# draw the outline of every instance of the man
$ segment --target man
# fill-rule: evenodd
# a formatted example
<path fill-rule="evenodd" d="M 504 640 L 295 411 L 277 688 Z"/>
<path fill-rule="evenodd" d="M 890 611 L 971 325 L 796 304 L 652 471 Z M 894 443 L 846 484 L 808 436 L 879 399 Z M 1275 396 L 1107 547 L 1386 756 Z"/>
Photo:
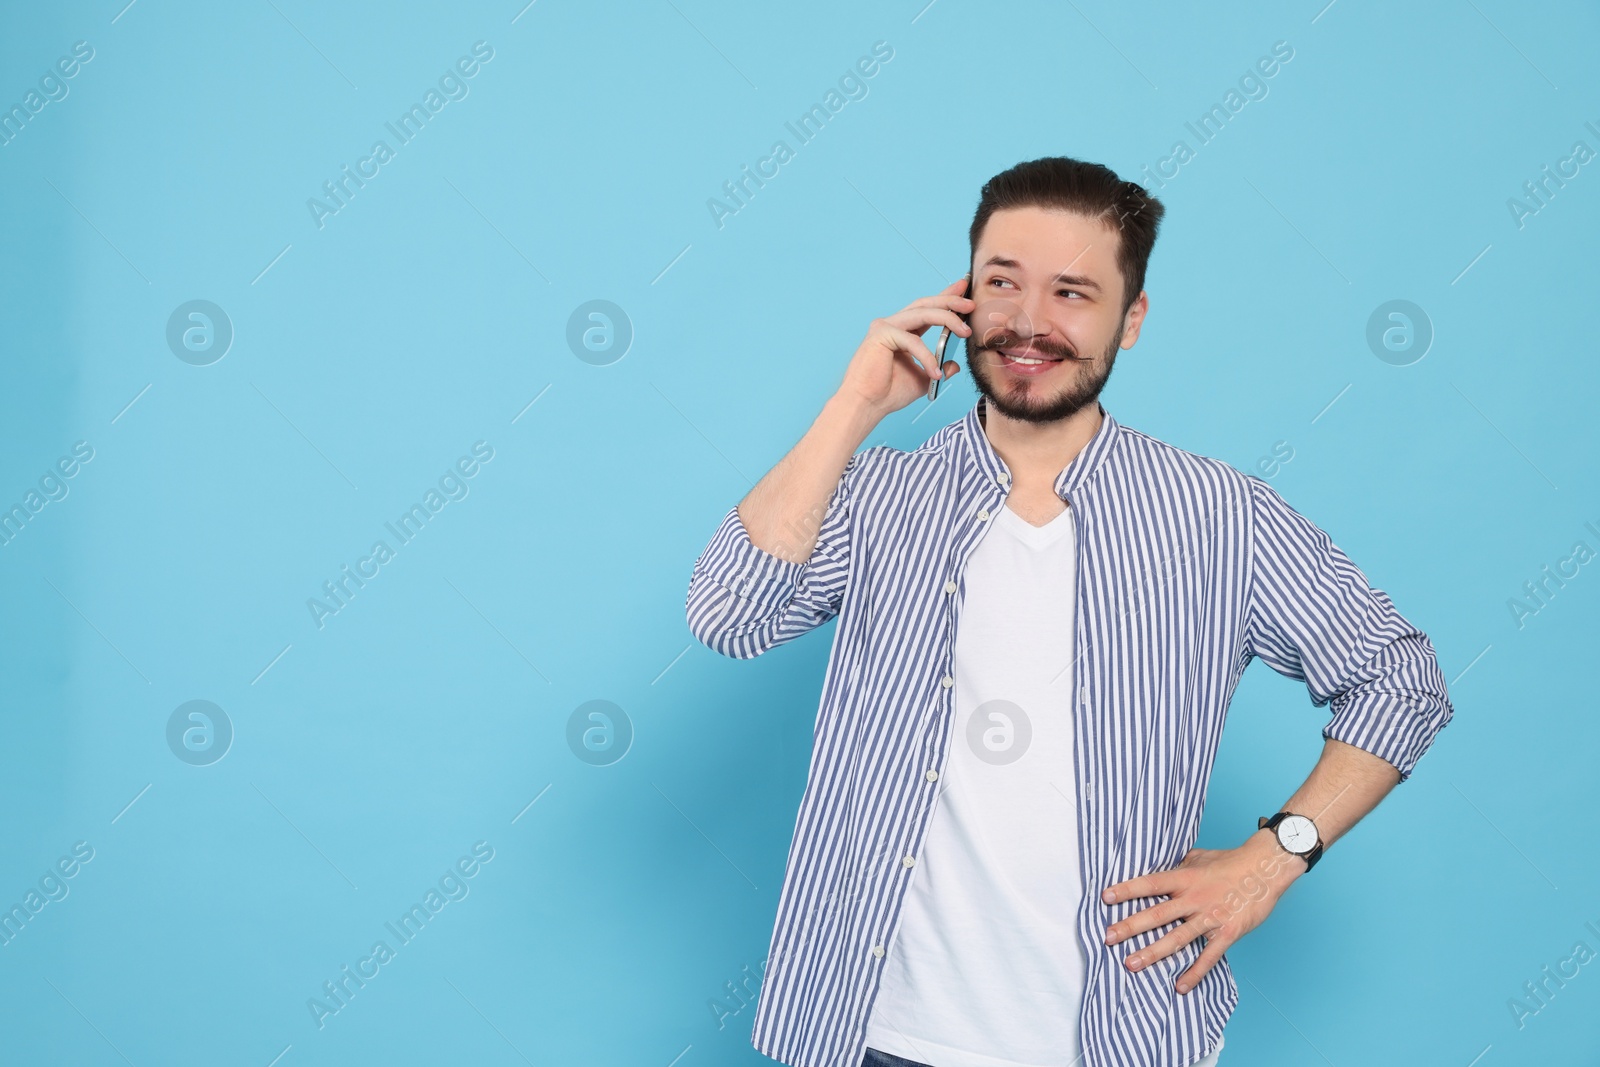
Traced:
<path fill-rule="evenodd" d="M 748 659 L 838 616 L 805 785 L 751 1039 L 758 1050 L 794 1067 L 925 1064 L 938 1067 L 1173 1067 L 1214 1064 L 1239 994 L 1223 952 L 1267 917 L 1282 893 L 1411 771 L 1453 713 L 1431 644 L 1335 545 L 1263 481 L 1119 425 L 1098 401 L 1118 350 L 1134 346 L 1149 306 L 1143 277 L 1164 207 L 1104 167 L 1061 157 L 1016 165 L 985 184 L 970 232 L 971 276 L 872 325 L 835 393 L 801 441 L 724 518 L 694 568 L 685 609 L 694 636 L 722 654 Z M 1230 850 L 1193 849 L 1228 702 L 1252 657 L 1306 684 L 1314 705 L 1331 705 L 1323 753 L 1304 785 Z M 964 338 L 979 401 L 912 452 L 881 446 L 855 453 L 879 421 L 960 369 L 934 360 L 921 336 L 936 324 Z"/>

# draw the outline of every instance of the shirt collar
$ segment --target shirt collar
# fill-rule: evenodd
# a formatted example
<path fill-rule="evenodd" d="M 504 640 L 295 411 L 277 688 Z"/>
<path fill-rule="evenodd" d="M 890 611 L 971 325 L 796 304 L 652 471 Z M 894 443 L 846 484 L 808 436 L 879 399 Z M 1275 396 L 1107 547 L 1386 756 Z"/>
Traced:
<path fill-rule="evenodd" d="M 1065 501 L 1095 473 L 1114 448 L 1121 431 L 1119 424 L 1097 400 L 1102 422 L 1095 434 L 1058 475 L 1054 484 L 1055 493 Z M 982 477 L 991 484 L 999 484 L 1009 490 L 1012 479 L 1010 470 L 987 438 L 981 418 L 986 409 L 987 398 L 981 395 L 962 421 L 968 454 L 975 463 Z"/>

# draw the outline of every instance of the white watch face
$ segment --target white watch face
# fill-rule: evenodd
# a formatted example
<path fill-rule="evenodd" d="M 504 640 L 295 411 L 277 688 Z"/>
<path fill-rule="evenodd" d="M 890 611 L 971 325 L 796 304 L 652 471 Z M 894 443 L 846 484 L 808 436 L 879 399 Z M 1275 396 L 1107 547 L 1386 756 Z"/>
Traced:
<path fill-rule="evenodd" d="M 1309 852 L 1317 844 L 1318 834 L 1313 822 L 1307 817 L 1299 815 L 1288 815 L 1279 822 L 1276 829 L 1279 840 L 1288 851 L 1302 855 Z"/>

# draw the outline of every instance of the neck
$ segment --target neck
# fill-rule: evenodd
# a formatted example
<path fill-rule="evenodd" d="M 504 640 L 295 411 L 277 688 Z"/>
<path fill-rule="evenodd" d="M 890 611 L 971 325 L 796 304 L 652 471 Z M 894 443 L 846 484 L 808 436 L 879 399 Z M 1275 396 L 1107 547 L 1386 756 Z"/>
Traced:
<path fill-rule="evenodd" d="M 1053 485 L 1056 477 L 1081 452 L 1104 422 L 1097 399 L 1067 418 L 1048 423 L 1038 423 L 1009 418 L 996 410 L 986 400 L 980 413 L 980 419 L 989 442 L 1013 473 L 1014 483 L 1041 483 Z"/>

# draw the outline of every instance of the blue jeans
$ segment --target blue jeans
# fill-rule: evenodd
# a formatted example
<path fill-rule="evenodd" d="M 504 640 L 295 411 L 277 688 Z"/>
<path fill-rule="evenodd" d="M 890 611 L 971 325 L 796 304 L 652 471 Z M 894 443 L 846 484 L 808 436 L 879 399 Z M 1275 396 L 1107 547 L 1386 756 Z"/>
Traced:
<path fill-rule="evenodd" d="M 912 1060 L 890 1054 L 868 1047 L 861 1067 L 931 1067 Z M 1195 1067 L 1212 1067 L 1219 1061 L 1221 1049 L 1198 1062 Z"/>
<path fill-rule="evenodd" d="M 924 1064 L 887 1053 L 868 1047 L 865 1051 L 862 1067 L 929 1067 Z"/>

